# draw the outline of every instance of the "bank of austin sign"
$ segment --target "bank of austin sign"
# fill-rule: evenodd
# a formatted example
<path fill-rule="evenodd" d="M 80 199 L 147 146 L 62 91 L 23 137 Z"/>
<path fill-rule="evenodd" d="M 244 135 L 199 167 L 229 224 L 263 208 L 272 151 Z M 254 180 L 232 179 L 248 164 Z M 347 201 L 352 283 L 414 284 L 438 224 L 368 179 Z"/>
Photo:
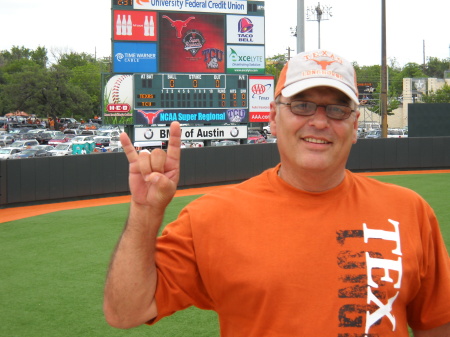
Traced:
<path fill-rule="evenodd" d="M 237 126 L 200 126 L 196 127 L 186 126 L 181 127 L 181 140 L 218 140 L 247 139 L 247 126 L 243 125 Z M 170 134 L 169 127 L 135 127 L 135 142 L 148 141 L 165 141 L 169 139 Z"/>

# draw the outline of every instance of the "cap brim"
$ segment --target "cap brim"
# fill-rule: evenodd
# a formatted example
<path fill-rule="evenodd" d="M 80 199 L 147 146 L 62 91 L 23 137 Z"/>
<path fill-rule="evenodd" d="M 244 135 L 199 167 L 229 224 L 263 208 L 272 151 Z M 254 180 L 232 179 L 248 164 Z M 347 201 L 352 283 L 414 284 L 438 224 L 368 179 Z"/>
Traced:
<path fill-rule="evenodd" d="M 298 81 L 287 86 L 281 90 L 282 95 L 286 97 L 291 97 L 298 93 L 311 88 L 323 86 L 332 87 L 344 93 L 357 104 L 359 105 L 359 101 L 357 96 L 355 94 L 352 89 L 343 83 L 332 79 L 326 78 L 311 78 L 299 81 Z"/>

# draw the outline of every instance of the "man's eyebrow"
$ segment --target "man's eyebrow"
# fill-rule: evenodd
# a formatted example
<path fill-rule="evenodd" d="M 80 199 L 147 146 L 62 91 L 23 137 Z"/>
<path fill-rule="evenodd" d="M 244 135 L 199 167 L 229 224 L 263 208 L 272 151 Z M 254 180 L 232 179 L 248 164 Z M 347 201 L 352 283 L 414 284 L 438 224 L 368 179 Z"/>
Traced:
<path fill-rule="evenodd" d="M 334 104 L 351 104 L 351 99 L 344 94 L 342 94 L 342 96 L 336 98 L 336 103 Z M 311 98 L 304 94 L 300 93 L 296 95 L 291 97 L 291 101 L 301 100 L 310 101 L 311 99 Z"/>

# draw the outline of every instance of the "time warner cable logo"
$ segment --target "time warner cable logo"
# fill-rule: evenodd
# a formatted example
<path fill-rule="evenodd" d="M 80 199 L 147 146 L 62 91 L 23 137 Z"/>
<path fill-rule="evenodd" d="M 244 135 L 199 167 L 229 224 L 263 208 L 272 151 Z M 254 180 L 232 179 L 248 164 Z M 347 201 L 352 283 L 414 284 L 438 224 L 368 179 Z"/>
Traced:
<path fill-rule="evenodd" d="M 119 62 L 123 60 L 125 56 L 123 56 L 125 55 L 121 53 L 117 53 L 116 56 L 117 61 L 119 61 Z"/>

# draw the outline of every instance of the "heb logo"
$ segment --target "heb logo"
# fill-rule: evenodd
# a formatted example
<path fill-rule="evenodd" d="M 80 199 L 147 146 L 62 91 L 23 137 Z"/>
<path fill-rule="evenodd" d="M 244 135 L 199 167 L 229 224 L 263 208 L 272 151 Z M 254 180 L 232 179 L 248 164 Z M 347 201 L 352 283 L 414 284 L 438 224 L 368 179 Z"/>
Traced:
<path fill-rule="evenodd" d="M 114 113 L 115 112 L 128 112 L 131 110 L 131 106 L 130 105 L 125 103 L 120 103 L 122 104 L 108 104 L 107 107 L 107 111 L 110 112 Z"/>

